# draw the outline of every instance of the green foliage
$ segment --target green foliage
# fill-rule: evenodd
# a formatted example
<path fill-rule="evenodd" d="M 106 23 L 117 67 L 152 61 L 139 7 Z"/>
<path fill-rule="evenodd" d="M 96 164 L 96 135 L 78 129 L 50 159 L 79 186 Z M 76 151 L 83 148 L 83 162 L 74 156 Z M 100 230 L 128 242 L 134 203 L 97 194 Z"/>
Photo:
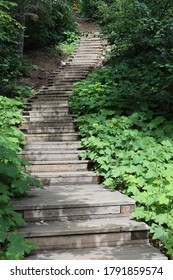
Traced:
<path fill-rule="evenodd" d="M 0 0 L 0 78 L 1 90 L 1 94 L 6 94 L 7 96 L 10 91 L 11 84 L 10 84 L 13 79 L 14 81 L 16 77 L 20 75 L 19 65 L 21 64 L 16 53 L 17 43 L 18 30 L 23 27 L 13 18 L 10 11 L 14 7 L 14 3 L 9 2 Z"/>
<path fill-rule="evenodd" d="M 172 141 L 173 133 L 173 127 L 171 102 L 168 97 L 163 95 L 162 91 L 158 93 L 158 81 L 157 76 L 158 72 L 154 72 L 144 76 L 141 70 L 148 71 L 144 64 L 137 69 L 132 69 L 127 63 L 120 63 L 115 66 L 104 67 L 94 73 L 87 79 L 81 82 L 76 83 L 74 93 L 70 99 L 71 111 L 79 116 L 76 121 L 80 129 L 83 145 L 86 150 L 82 155 L 84 159 L 88 158 L 95 162 L 94 169 L 102 176 L 104 185 L 111 188 L 118 189 L 131 196 L 136 201 L 138 206 L 134 215 L 136 218 L 147 221 L 151 226 L 151 230 L 153 237 L 161 240 L 170 255 L 173 247 L 172 239 L 173 213 L 172 207 L 173 199 L 172 183 L 173 177 L 173 145 Z M 158 238 L 158 233 L 162 230 L 164 234 Z"/>
<path fill-rule="evenodd" d="M 73 38 L 76 31 L 77 26 L 71 12 L 72 10 L 72 5 L 71 1 L 65 0 L 56 0 L 58 1 L 50 0 L 43 0 L 39 1 L 33 0 L 32 1 L 26 0 L 22 0 L 6 1 L 0 0 L 0 73 L 1 95 L 9 97 L 21 96 L 21 92 L 24 96 L 28 94 L 28 89 L 25 90 L 21 89 L 16 89 L 17 80 L 21 77 L 27 75 L 31 69 L 21 57 L 23 53 L 24 43 L 27 49 L 46 46 L 47 45 L 55 45 L 67 39 L 69 44 L 69 33 Z M 71 51 L 74 46 L 72 45 L 65 48 Z"/>
<path fill-rule="evenodd" d="M 21 114 L 20 108 L 23 104 L 22 102 L 14 99 L 9 99 L 5 97 L 0 96 L 0 129 L 1 133 L 0 138 L 0 259 L 21 259 L 24 255 L 32 250 L 36 246 L 29 243 L 24 240 L 24 239 L 19 233 L 17 229 L 25 223 L 21 215 L 13 211 L 11 204 L 11 199 L 22 195 L 29 190 L 29 185 L 34 185 L 38 187 L 41 187 L 40 183 L 36 180 L 30 177 L 30 175 L 24 171 L 24 166 L 29 164 L 21 159 L 18 154 L 21 149 L 20 147 L 23 143 L 23 133 L 15 127 L 20 124 L 22 119 Z"/>
<path fill-rule="evenodd" d="M 109 5 L 115 1 L 113 0 L 81 0 L 79 3 L 79 8 L 80 12 L 84 14 L 86 17 L 96 21 L 96 20 L 100 22 L 101 20 L 101 18 L 105 18 L 106 14 L 105 15 L 105 10 L 108 6 Z"/>
<path fill-rule="evenodd" d="M 25 48 L 36 48 L 52 44 L 58 44 L 60 41 L 65 40 L 65 32 L 73 32 L 76 30 L 77 26 L 71 12 L 72 11 L 72 7 L 68 0 L 62 1 L 63 0 L 56 1 L 50 0 L 45 1 L 41 1 L 38 6 L 33 4 L 35 3 L 30 3 L 30 7 L 25 10 L 30 11 L 26 17 L 26 29 Z"/>
<path fill-rule="evenodd" d="M 16 86 L 16 79 L 26 74 L 27 70 L 30 69 L 29 65 L 23 59 L 19 59 L 17 52 L 19 30 L 22 30 L 22 26 L 18 23 L 12 15 L 12 10 L 16 7 L 15 3 L 8 1 L 7 2 L 0 0 L 0 73 L 1 95 L 10 97 L 19 96 L 23 98 L 31 95 L 31 91 L 28 88 Z"/>
<path fill-rule="evenodd" d="M 79 42 L 80 36 L 75 32 L 74 32 L 67 31 L 63 32 L 64 41 L 63 41 L 59 44 L 56 46 L 56 52 L 57 50 L 59 54 L 60 53 L 63 57 L 63 55 L 68 56 L 71 54 L 72 54 L 76 47 L 78 42 Z"/>
<path fill-rule="evenodd" d="M 20 24 L 15 21 L 12 17 L 10 13 L 10 8 L 15 6 L 14 3 L 10 2 L 5 2 L 7 1 L 0 0 L 0 23 L 1 21 L 0 30 L 0 37 L 1 43 L 5 42 L 12 43 L 15 41 L 17 32 L 17 28 L 20 28 Z"/>
<path fill-rule="evenodd" d="M 21 149 L 19 148 L 23 141 L 23 135 L 21 131 L 16 128 L 21 122 L 22 121 L 21 110 L 18 108 L 22 106 L 22 102 L 14 99 L 9 99 L 5 97 L 0 96 L 0 124 L 1 136 L 3 135 L 7 138 L 7 142 L 9 142 L 14 145 L 13 149 Z"/>

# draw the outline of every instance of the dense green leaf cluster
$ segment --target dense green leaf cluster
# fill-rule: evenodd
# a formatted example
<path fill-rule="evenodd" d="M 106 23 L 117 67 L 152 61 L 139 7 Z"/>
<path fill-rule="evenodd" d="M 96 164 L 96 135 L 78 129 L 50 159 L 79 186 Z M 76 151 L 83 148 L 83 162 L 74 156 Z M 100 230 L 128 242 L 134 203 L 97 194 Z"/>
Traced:
<path fill-rule="evenodd" d="M 173 23 L 172 19 L 173 7 L 173 1 L 132 1 L 128 0 L 94 1 L 82 1 L 83 8 L 87 15 L 97 20 L 102 25 L 112 50 L 107 54 L 108 64 L 93 74 L 86 80 L 76 84 L 73 95 L 70 100 L 72 111 L 79 116 L 77 121 L 82 137 L 83 146 L 87 148 L 82 158 L 89 158 L 95 162 L 95 168 L 102 177 L 104 185 L 122 191 L 134 198 L 138 206 L 134 214 L 137 218 L 148 222 L 154 239 L 160 240 L 169 255 L 173 255 L 173 190 L 172 186 L 173 176 L 173 104 L 172 99 L 173 71 L 173 46 L 172 33 Z M 94 13 L 93 6 L 96 11 L 96 17 Z M 91 8 L 87 9 L 89 3 Z"/>
<path fill-rule="evenodd" d="M 26 253 L 30 252 L 35 246 L 25 241 L 23 237 L 18 233 L 18 227 L 25 223 L 21 215 L 13 210 L 11 204 L 11 199 L 22 195 L 29 190 L 29 185 L 36 185 L 37 187 L 41 187 L 39 182 L 29 176 L 29 174 L 24 171 L 24 166 L 28 164 L 28 163 L 21 159 L 18 154 L 21 149 L 20 147 L 23 143 L 23 135 L 21 131 L 16 128 L 20 123 L 22 119 L 20 109 L 22 102 L 0 96 L 0 166 L 0 259 L 21 259 L 24 255 Z"/>
<path fill-rule="evenodd" d="M 26 17 L 26 30 L 25 47 L 31 49 L 37 47 L 41 47 L 52 44 L 57 44 L 66 38 L 65 32 L 72 32 L 76 31 L 76 24 L 74 19 L 72 15 L 72 5 L 71 1 L 67 0 L 61 0 L 57 1 L 51 0 L 43 0 L 38 2 L 34 0 L 30 1 L 26 0 L 27 3 L 29 3 L 26 7 L 27 16 Z M 20 0 L 16 0 L 17 3 Z"/>
<path fill-rule="evenodd" d="M 95 162 L 94 166 L 98 173 L 102 176 L 104 185 L 111 188 L 120 190 L 134 198 L 138 206 L 135 215 L 138 219 L 142 219 L 148 222 L 151 226 L 151 230 L 154 234 L 153 238 L 157 238 L 162 241 L 169 254 L 173 253 L 172 249 L 173 211 L 172 207 L 173 201 L 173 191 L 172 187 L 173 173 L 173 145 L 172 141 L 173 133 L 173 121 L 165 118 L 167 116 L 156 115 L 153 109 L 155 105 L 155 99 L 148 103 L 137 95 L 131 97 L 128 86 L 121 88 L 116 85 L 115 80 L 110 78 L 108 74 L 111 69 L 103 68 L 88 79 L 76 85 L 75 92 L 71 98 L 71 107 L 73 112 L 80 115 L 76 121 L 79 126 L 83 145 L 87 150 L 82 154 L 82 158 L 88 158 Z M 163 234 L 158 236 L 161 230 Z M 120 74 L 120 79 L 124 78 Z"/>
<path fill-rule="evenodd" d="M 58 44 L 55 48 L 56 51 L 61 55 L 66 58 L 67 56 L 68 58 L 70 54 L 72 54 L 76 47 L 79 41 L 80 37 L 80 35 L 75 32 L 68 31 L 64 31 L 63 33 L 63 37 L 64 35 L 65 40 Z"/>
<path fill-rule="evenodd" d="M 8 2 L 1 0 L 0 1 L 0 75 L 1 95 L 2 93 L 6 94 L 9 90 L 10 86 L 8 81 L 14 80 L 16 76 L 18 76 L 20 72 L 20 67 L 19 67 L 21 64 L 18 59 L 16 51 L 15 51 L 17 47 L 17 40 L 18 30 L 23 27 L 13 18 L 10 11 L 14 8 L 14 3 Z"/>

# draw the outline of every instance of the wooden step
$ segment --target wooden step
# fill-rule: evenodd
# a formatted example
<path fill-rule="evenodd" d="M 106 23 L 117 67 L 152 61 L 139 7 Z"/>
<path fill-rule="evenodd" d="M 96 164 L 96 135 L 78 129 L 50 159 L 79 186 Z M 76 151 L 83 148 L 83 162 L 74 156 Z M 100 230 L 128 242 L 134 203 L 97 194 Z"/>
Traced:
<path fill-rule="evenodd" d="M 67 133 L 71 133 L 75 132 L 75 131 L 74 127 L 66 126 L 59 127 L 61 126 L 57 127 L 52 127 L 47 126 L 43 127 L 36 127 L 20 128 L 22 131 L 28 134 L 36 134 L 34 135 L 48 133 L 51 135 L 52 134 Z"/>
<path fill-rule="evenodd" d="M 64 133 L 59 132 L 58 134 L 56 133 L 48 134 L 50 133 L 34 134 L 25 134 L 24 139 L 27 143 L 28 140 L 29 142 L 36 141 L 76 141 L 80 138 L 78 133 L 72 133 L 68 132 Z"/>
<path fill-rule="evenodd" d="M 70 147 L 69 150 L 64 149 L 64 147 L 61 148 L 61 149 L 54 147 L 49 147 L 49 149 L 45 147 L 45 151 L 41 145 L 41 150 L 25 151 L 25 150 L 20 153 L 21 157 L 29 161 L 45 161 L 46 164 L 46 161 L 55 160 L 59 161 L 59 160 L 63 161 L 64 160 L 78 160 L 80 155 L 78 150 L 74 150 L 76 149 L 76 145 L 73 150 L 70 145 Z"/>
<path fill-rule="evenodd" d="M 54 96 L 58 97 L 62 97 L 69 96 L 72 92 L 71 88 L 70 90 L 69 90 L 57 88 L 54 86 L 50 87 L 49 87 L 42 90 L 39 93 L 38 92 L 36 96 L 41 97 L 52 97 L 50 96 L 56 97 Z"/>
<path fill-rule="evenodd" d="M 63 103 L 67 104 L 68 102 L 69 95 L 65 96 L 63 94 L 52 96 L 50 96 L 49 92 L 47 95 L 46 92 L 44 94 L 40 95 L 37 93 L 36 95 L 29 99 L 28 104 L 28 105 L 37 104 L 35 105 L 42 103 L 43 101 L 43 104 L 51 104 L 55 102 L 55 104 L 59 104 L 58 105 Z"/>
<path fill-rule="evenodd" d="M 31 161 L 29 162 L 33 165 L 25 167 L 27 168 L 25 169 L 30 172 L 51 172 L 70 171 L 87 171 L 88 165 L 88 161 L 76 160 L 69 160 L 67 161 L 63 159 L 64 160 L 59 161 L 55 160 L 47 160 L 46 162 L 40 161 L 42 160 L 36 161 Z"/>
<path fill-rule="evenodd" d="M 62 122 L 58 121 L 54 122 L 46 121 L 47 120 L 40 122 L 34 121 L 36 122 L 26 121 L 22 122 L 22 124 L 20 128 L 26 129 L 29 128 L 40 128 L 44 127 L 55 128 L 53 127 L 58 128 L 73 128 L 75 127 L 74 123 L 71 118 L 71 120 L 67 121 L 60 121 Z"/>
<path fill-rule="evenodd" d="M 40 94 L 37 94 L 35 97 L 35 98 L 34 102 L 36 100 L 38 102 L 44 101 L 43 102 L 49 101 L 51 102 L 64 100 L 67 101 L 72 93 L 73 92 L 67 93 L 57 93 L 56 91 L 51 93 L 48 93 L 47 95 L 46 91 Z M 31 104 L 32 102 L 34 100 L 31 100 Z"/>
<path fill-rule="evenodd" d="M 56 107 L 59 108 L 68 107 L 70 94 L 64 96 L 63 94 L 58 96 L 55 94 L 48 95 L 46 93 L 42 95 L 38 95 L 34 98 L 29 101 L 26 107 L 30 108 L 30 110 L 32 109 L 36 110 L 35 109 L 49 108 L 50 109 L 51 107 L 56 108 Z"/>
<path fill-rule="evenodd" d="M 55 97 L 61 96 L 65 97 L 66 96 L 70 96 L 68 95 L 72 94 L 73 89 L 73 85 L 71 88 L 66 88 L 53 85 L 52 86 L 48 86 L 45 88 L 44 88 L 37 93 L 36 96 L 57 96 Z"/>
<path fill-rule="evenodd" d="M 50 103 L 42 101 L 40 102 L 35 102 L 31 104 L 31 103 L 27 105 L 25 109 L 26 111 L 30 110 L 34 111 L 32 110 L 39 110 L 41 111 L 42 109 L 48 111 L 49 109 L 53 110 L 56 109 L 54 110 L 61 108 L 67 108 L 68 106 L 68 99 L 65 103 L 64 101 L 62 102 L 48 102 Z"/>
<path fill-rule="evenodd" d="M 31 173 L 32 177 L 37 178 L 38 178 L 43 185 L 46 186 L 61 184 L 66 184 L 64 185 L 73 184 L 80 184 L 82 181 L 83 185 L 85 183 L 97 183 L 99 182 L 99 178 L 96 174 L 96 173 L 89 171 L 62 171 L 60 172 L 43 172 L 45 173 L 39 172 L 33 172 Z"/>
<path fill-rule="evenodd" d="M 42 122 L 40 126 L 39 126 L 36 121 L 35 125 L 34 123 L 30 124 L 26 124 L 21 127 L 20 126 L 20 130 L 24 132 L 26 134 L 40 134 L 49 132 L 50 134 L 55 133 L 64 132 L 75 132 L 75 128 L 73 124 L 72 126 L 64 125 L 64 126 L 59 124 L 59 125 L 55 123 L 51 122 L 53 123 L 46 122 Z"/>
<path fill-rule="evenodd" d="M 156 260 L 167 260 L 167 257 L 161 253 L 158 249 L 148 244 L 134 244 L 132 245 L 115 246 L 92 248 L 77 249 L 69 250 L 60 250 L 38 251 L 34 253 L 31 253 L 30 256 L 29 256 L 24 259 L 29 260 Z"/>
<path fill-rule="evenodd" d="M 50 90 L 57 90 L 58 92 L 62 91 L 60 92 L 65 92 L 69 91 L 73 89 L 73 84 L 71 83 L 72 84 L 64 85 L 64 84 L 60 86 L 60 85 L 56 88 L 55 89 L 56 85 L 53 85 L 52 88 L 50 86 Z"/>
<path fill-rule="evenodd" d="M 66 81 L 76 79 L 80 80 L 81 79 L 86 78 L 86 77 L 88 73 L 88 71 L 84 72 L 83 73 L 83 74 L 78 73 L 80 72 L 73 72 L 64 74 L 66 73 L 60 73 L 57 75 L 52 76 L 52 79 L 58 78 L 62 80 L 66 80 Z"/>
<path fill-rule="evenodd" d="M 65 185 L 51 186 L 47 187 L 43 190 L 37 189 L 33 189 L 25 195 L 25 197 L 21 199 L 17 199 L 13 200 L 13 208 L 18 211 L 22 214 L 26 221 L 31 221 L 66 220 L 84 220 L 100 218 L 107 217 L 105 218 L 116 217 L 123 217 L 129 215 L 133 212 L 135 208 L 135 204 L 133 200 L 129 198 L 117 191 L 112 191 L 104 189 L 103 185 L 93 184 L 83 184 L 81 181 L 81 184 L 75 185 L 70 184 L 66 186 Z"/>
<path fill-rule="evenodd" d="M 26 154 L 27 156 L 27 153 L 33 154 L 35 151 L 37 154 L 40 153 L 40 150 L 43 154 L 46 150 L 47 154 L 48 152 L 52 152 L 52 154 L 59 152 L 57 151 L 61 152 L 69 150 L 72 150 L 73 154 L 75 152 L 73 151 L 81 148 L 81 144 L 80 141 L 74 141 L 56 142 L 56 141 L 49 143 L 51 142 L 37 142 L 31 141 L 33 142 L 27 142 L 25 145 L 25 151 L 22 151 L 21 154 Z"/>
<path fill-rule="evenodd" d="M 59 114 L 63 112 L 68 112 L 69 110 L 68 106 L 58 107 L 59 106 L 50 107 L 46 105 L 47 106 L 42 106 L 42 107 L 38 105 L 38 107 L 36 104 L 35 108 L 25 108 L 24 115 L 31 114 L 38 114 L 36 113 L 40 114 L 45 113 L 43 114 L 50 113 L 58 113 L 56 114 L 60 113 Z"/>
<path fill-rule="evenodd" d="M 28 241 L 36 242 L 39 250 L 65 249 L 92 248 L 131 244 L 148 244 L 148 228 L 145 223 L 139 222 L 132 220 L 131 216 L 123 218 L 99 219 L 86 220 L 74 221 L 49 221 L 41 223 L 30 223 L 23 227 L 20 231 L 25 237 Z"/>
<path fill-rule="evenodd" d="M 70 72 L 72 71 L 67 72 L 67 71 L 64 73 L 60 72 L 62 73 L 55 74 L 50 78 L 53 78 L 58 77 L 63 79 L 74 78 L 83 78 L 87 76 L 88 72 L 86 69 L 86 71 L 82 70 L 84 71 L 78 71 Z"/>
<path fill-rule="evenodd" d="M 66 115 L 62 114 L 56 115 L 58 114 L 52 114 L 44 116 L 45 115 L 35 115 L 37 116 L 29 115 L 30 114 L 23 116 L 25 120 L 25 121 L 29 122 L 27 121 L 36 122 L 42 122 L 46 121 L 50 122 L 54 122 L 58 121 L 56 122 L 67 120 L 69 119 L 71 122 L 71 120 L 74 116 L 68 114 Z"/>
<path fill-rule="evenodd" d="M 63 67 L 59 68 L 61 71 L 61 73 L 65 72 L 64 73 L 67 71 L 68 72 L 70 71 L 74 73 L 75 71 L 81 73 L 83 71 L 90 71 L 92 68 L 87 65 L 86 66 L 76 65 L 74 68 L 71 64 L 67 64 L 65 68 Z"/>
<path fill-rule="evenodd" d="M 23 114 L 24 118 L 25 116 L 32 117 L 42 117 L 44 119 L 51 118 L 49 117 L 53 117 L 55 118 L 53 119 L 57 119 L 55 117 L 65 116 L 68 116 L 69 112 L 68 113 L 68 108 L 64 109 L 58 110 L 60 109 L 56 109 L 52 110 L 54 109 L 50 110 L 52 109 L 46 111 L 44 110 L 40 111 L 42 110 L 34 111 L 35 110 L 31 111 L 24 111 Z"/>

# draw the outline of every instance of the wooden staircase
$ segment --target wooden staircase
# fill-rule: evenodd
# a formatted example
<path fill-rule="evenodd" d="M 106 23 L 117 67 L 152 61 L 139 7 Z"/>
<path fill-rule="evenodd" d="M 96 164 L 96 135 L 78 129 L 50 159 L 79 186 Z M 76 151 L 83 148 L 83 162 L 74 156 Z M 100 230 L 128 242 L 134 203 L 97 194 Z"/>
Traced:
<path fill-rule="evenodd" d="M 25 226 L 21 229 L 21 233 L 29 240 L 38 243 L 38 249 L 26 258 L 31 259 L 123 259 L 167 259 L 157 249 L 149 245 L 148 234 L 148 226 L 144 223 L 135 221 L 131 215 L 135 208 L 135 201 L 117 191 L 109 191 L 99 184 L 99 176 L 89 169 L 90 162 L 80 159 L 80 137 L 74 126 L 73 117 L 69 112 L 68 99 L 72 92 L 74 82 L 84 79 L 100 61 L 103 49 L 103 43 L 99 36 L 99 29 L 88 24 L 89 29 L 80 27 L 83 35 L 79 44 L 71 59 L 51 76 L 47 86 L 42 89 L 33 97 L 29 101 L 29 105 L 24 112 L 25 119 L 21 128 L 25 133 L 26 145 L 20 156 L 30 161 L 32 165 L 26 168 L 31 172 L 32 176 L 39 179 L 44 186 L 44 190 L 32 188 L 25 197 L 13 201 L 14 209 L 22 214 L 26 222 Z"/>

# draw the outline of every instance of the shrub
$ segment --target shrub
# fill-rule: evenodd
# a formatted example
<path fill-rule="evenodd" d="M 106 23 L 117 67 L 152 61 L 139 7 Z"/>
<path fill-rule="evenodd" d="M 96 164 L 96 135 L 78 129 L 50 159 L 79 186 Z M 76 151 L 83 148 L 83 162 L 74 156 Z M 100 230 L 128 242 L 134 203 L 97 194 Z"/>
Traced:
<path fill-rule="evenodd" d="M 30 252 L 35 246 L 35 245 L 25 241 L 18 231 L 18 227 L 24 225 L 25 222 L 20 214 L 13 211 L 11 203 L 11 199 L 18 197 L 22 195 L 29 190 L 29 185 L 34 185 L 38 187 L 41 187 L 40 183 L 36 180 L 30 177 L 30 175 L 24 171 L 24 166 L 29 164 L 27 162 L 21 159 L 18 155 L 20 148 L 23 143 L 23 135 L 21 131 L 16 128 L 20 123 L 22 119 L 20 109 L 22 102 L 0 96 L 0 128 L 1 132 L 0 139 L 0 250 L 0 259 L 21 259 L 25 254 Z"/>
<path fill-rule="evenodd" d="M 95 73 L 91 74 L 89 78 L 81 82 L 76 83 L 74 93 L 70 99 L 71 110 L 79 116 L 76 120 L 81 134 L 83 147 L 87 149 L 82 155 L 83 159 L 89 158 L 95 163 L 94 168 L 102 177 L 104 186 L 119 190 L 132 197 L 136 202 L 138 206 L 134 214 L 136 218 L 144 220 L 149 224 L 154 239 L 159 239 L 162 243 L 168 254 L 173 255 L 173 237 L 172 233 L 173 217 L 172 207 L 173 199 L 173 192 L 171 187 L 173 166 L 173 147 L 172 142 L 173 132 L 172 110 L 165 106 L 163 94 L 157 92 L 158 88 L 157 73 L 154 72 L 144 77 L 142 70 L 148 71 L 144 64 L 138 69 L 130 68 L 130 65 L 119 62 L 116 66 L 104 67 Z M 156 74 L 155 81 L 152 80 Z M 152 87 L 153 95 L 150 90 Z"/>

